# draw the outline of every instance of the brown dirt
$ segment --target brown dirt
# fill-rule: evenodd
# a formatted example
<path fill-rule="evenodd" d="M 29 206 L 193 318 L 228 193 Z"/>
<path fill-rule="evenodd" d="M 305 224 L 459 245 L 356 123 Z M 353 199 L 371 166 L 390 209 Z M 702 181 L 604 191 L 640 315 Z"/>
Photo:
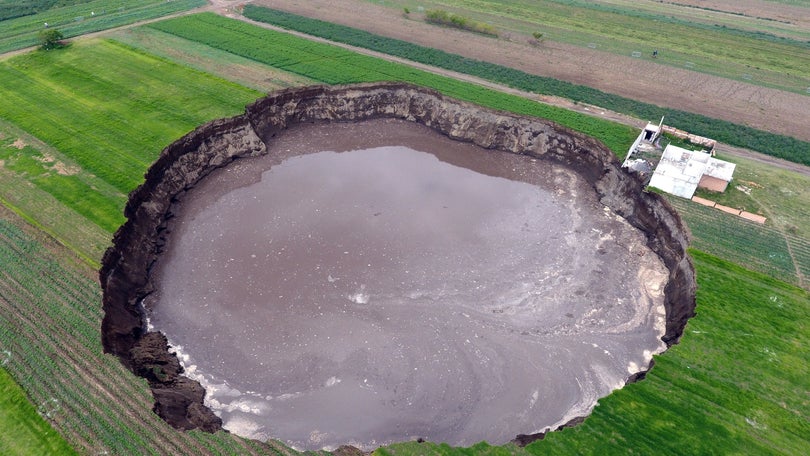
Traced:
<path fill-rule="evenodd" d="M 661 65 L 652 62 L 554 42 L 545 42 L 539 47 L 533 47 L 526 43 L 527 37 L 512 36 L 512 41 L 490 38 L 469 33 L 430 25 L 418 20 L 405 18 L 401 11 L 358 0 L 258 0 L 253 3 L 362 29 L 374 33 L 408 41 L 477 59 L 512 67 L 534 74 L 551 77 L 584 85 L 640 101 L 692 112 L 810 141 L 810 114 L 805 97 L 783 91 L 761 87 L 732 80 Z"/>
<path fill-rule="evenodd" d="M 760 0 L 675 0 L 670 2 L 666 1 L 662 3 L 671 3 L 681 5 L 690 5 L 699 8 L 705 8 L 739 14 L 757 18 L 763 18 L 777 21 L 790 23 L 799 27 L 810 28 L 810 17 L 807 13 L 807 8 L 803 7 L 779 3 L 774 1 Z"/>

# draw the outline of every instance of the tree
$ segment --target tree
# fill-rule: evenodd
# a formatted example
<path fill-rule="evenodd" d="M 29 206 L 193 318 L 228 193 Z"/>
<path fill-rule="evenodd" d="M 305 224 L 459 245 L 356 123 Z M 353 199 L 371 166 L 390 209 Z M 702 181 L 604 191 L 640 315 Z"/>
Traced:
<path fill-rule="evenodd" d="M 55 49 L 63 46 L 62 40 L 64 39 L 64 35 L 60 31 L 56 29 L 44 29 L 39 34 L 40 49 L 47 50 Z"/>

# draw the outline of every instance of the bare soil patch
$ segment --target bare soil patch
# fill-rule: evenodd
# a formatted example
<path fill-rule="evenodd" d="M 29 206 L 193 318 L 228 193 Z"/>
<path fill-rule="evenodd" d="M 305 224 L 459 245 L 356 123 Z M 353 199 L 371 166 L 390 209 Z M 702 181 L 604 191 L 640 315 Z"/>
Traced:
<path fill-rule="evenodd" d="M 671 2 L 663 2 L 681 5 L 689 5 L 698 8 L 709 9 L 744 15 L 757 18 L 761 18 L 794 24 L 800 27 L 810 27 L 810 18 L 805 7 L 786 4 L 775 1 L 759 0 L 676 0 Z"/>
<path fill-rule="evenodd" d="M 555 42 L 545 42 L 539 47 L 530 46 L 527 42 L 528 37 L 512 36 L 511 41 L 481 36 L 471 33 L 434 26 L 417 20 L 406 18 L 400 11 L 357 0 L 313 0 L 305 2 L 290 0 L 257 0 L 257 4 L 354 27 L 378 34 L 408 41 L 477 59 L 512 67 L 530 73 L 564 80 L 645 102 L 696 113 L 810 141 L 810 131 L 806 127 L 810 122 L 810 112 L 807 108 L 807 98 L 791 93 L 659 64 L 631 57 L 626 57 Z"/>

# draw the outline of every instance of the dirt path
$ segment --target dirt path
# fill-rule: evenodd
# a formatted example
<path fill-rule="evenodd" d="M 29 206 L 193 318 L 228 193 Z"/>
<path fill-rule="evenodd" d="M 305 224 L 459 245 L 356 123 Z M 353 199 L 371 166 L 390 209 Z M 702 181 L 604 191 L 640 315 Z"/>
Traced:
<path fill-rule="evenodd" d="M 810 108 L 810 98 L 795 94 L 654 63 L 647 60 L 610 54 L 591 49 L 553 42 L 545 42 L 539 48 L 528 45 L 525 37 L 513 36 L 511 41 L 486 37 L 470 33 L 429 25 L 418 19 L 415 13 L 409 14 L 414 18 L 405 18 L 401 11 L 360 0 L 255 0 L 254 3 L 349 26 L 461 55 L 512 67 L 533 74 L 550 77 L 588 86 L 636 100 L 696 113 L 810 141 Z"/>

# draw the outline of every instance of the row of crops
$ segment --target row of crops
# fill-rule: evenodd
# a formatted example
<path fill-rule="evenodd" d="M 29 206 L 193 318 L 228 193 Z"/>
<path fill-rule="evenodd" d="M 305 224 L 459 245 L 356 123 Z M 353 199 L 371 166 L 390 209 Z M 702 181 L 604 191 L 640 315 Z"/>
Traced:
<path fill-rule="evenodd" d="M 93 0 L 77 4 L 45 10 L 35 14 L 4 20 L 0 29 L 0 53 L 37 45 L 39 32 L 47 28 L 58 29 L 67 38 L 159 17 L 205 5 L 206 0 L 149 0 L 145 1 L 125 0 Z"/>
<path fill-rule="evenodd" d="M 619 156 L 623 156 L 637 134 L 632 128 L 504 93 L 415 69 L 409 66 L 355 53 L 332 45 L 318 43 L 288 34 L 264 29 L 239 21 L 207 13 L 166 20 L 147 26 L 189 40 L 194 41 L 328 84 L 340 84 L 381 81 L 403 81 L 433 88 L 453 97 L 496 109 L 507 110 L 517 113 L 547 118 L 570 128 L 600 139 Z"/>
<path fill-rule="evenodd" d="M 783 233 L 772 226 L 762 225 L 747 221 L 738 217 L 722 213 L 715 209 L 705 207 L 677 197 L 668 197 L 669 201 L 675 207 L 686 222 L 693 236 L 692 243 L 693 247 L 755 270 L 794 284 L 802 284 L 796 272 L 797 266 L 804 277 L 810 277 L 810 242 L 801 237 Z"/>
<path fill-rule="evenodd" d="M 82 172 L 76 174 L 44 172 L 43 164 L 31 162 L 25 169 L 32 183 L 76 212 L 111 233 L 123 222 L 121 210 L 127 194 L 142 182 L 144 172 L 163 147 L 205 121 L 241 112 L 246 104 L 256 99 L 261 93 L 203 73 L 194 71 L 114 42 L 76 43 L 65 52 L 34 52 L 0 62 L 0 116 L 48 145 L 64 156 L 64 160 L 79 166 Z M 28 153 L 8 163 L 10 167 L 19 167 Z"/>
<path fill-rule="evenodd" d="M 527 91 L 558 96 L 599 106 L 609 106 L 611 110 L 642 119 L 656 119 L 666 114 L 668 122 L 692 133 L 713 138 L 724 143 L 747 148 L 795 162 L 810 165 L 810 143 L 786 136 L 775 134 L 693 113 L 665 108 L 607 93 L 596 89 L 551 78 L 534 75 L 515 69 L 473 59 L 396 39 L 386 37 L 349 27 L 254 5 L 246 5 L 242 13 L 248 18 L 335 41 L 369 49 L 454 71 L 475 76 L 512 87 Z"/>

